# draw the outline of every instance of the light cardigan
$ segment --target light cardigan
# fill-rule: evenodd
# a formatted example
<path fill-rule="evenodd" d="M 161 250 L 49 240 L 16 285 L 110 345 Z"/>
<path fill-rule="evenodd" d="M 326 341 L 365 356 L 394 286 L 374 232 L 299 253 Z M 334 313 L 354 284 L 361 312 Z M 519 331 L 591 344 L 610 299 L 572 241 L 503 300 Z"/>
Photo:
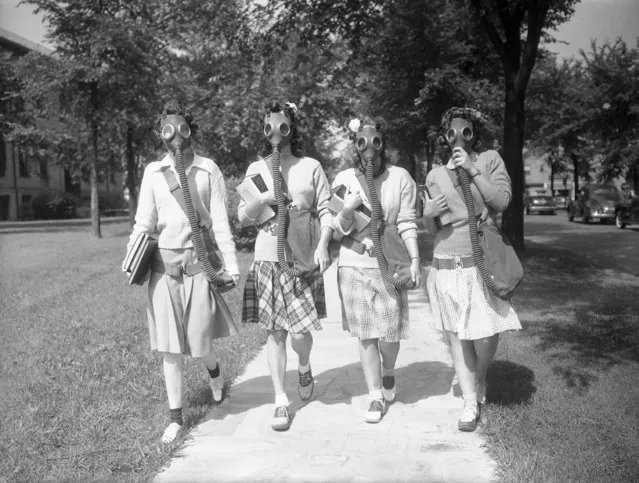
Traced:
<path fill-rule="evenodd" d="M 387 165 L 385 170 L 381 175 L 374 179 L 375 188 L 378 195 L 385 224 L 396 224 L 399 233 L 403 240 L 417 237 L 416 212 L 415 208 L 416 194 L 416 184 L 408 172 L 403 168 L 392 165 Z M 339 253 L 338 266 L 346 266 L 368 268 L 379 268 L 377 258 L 366 253 L 361 254 L 348 247 L 341 245 Z M 334 236 L 339 239 L 346 235 L 350 236 L 368 247 L 372 247 L 370 224 L 360 232 L 355 232 L 355 226 L 354 222 L 345 231 L 342 225 L 340 216 L 335 216 L 333 222 Z M 333 182 L 333 188 L 343 184 L 352 191 L 359 191 L 362 199 L 367 201 L 370 207 L 366 194 L 357 178 L 359 171 L 353 168 L 339 172 Z M 362 181 L 366 182 L 364 177 Z"/>
<path fill-rule="evenodd" d="M 445 225 L 440 229 L 435 229 L 434 254 L 453 255 L 463 256 L 472 254 L 468 220 L 468 213 L 464 199 L 458 192 L 446 170 L 454 169 L 450 160 L 447 165 L 438 166 L 429 172 L 426 179 L 426 186 L 430 190 L 433 185 L 437 185 L 441 193 L 445 195 L 451 223 Z M 491 183 L 490 191 L 486 194 L 484 199 L 475 185 L 471 181 L 471 189 L 479 215 L 486 206 L 489 219 L 496 223 L 496 214 L 506 209 L 510 202 L 512 194 L 511 187 L 511 180 L 501 157 L 497 151 L 490 150 L 477 155 L 473 152 L 470 159 L 475 158 L 474 165 L 482 175 L 490 179 Z"/>
<path fill-rule="evenodd" d="M 146 167 L 142 181 L 133 231 L 127 248 L 131 246 L 137 235 L 141 232 L 158 235 L 158 247 L 162 249 L 179 249 L 192 248 L 191 230 L 188 218 L 170 191 L 163 173 L 164 169 L 172 170 L 179 184 L 179 178 L 172 159 L 168 154 L 160 161 L 152 162 Z M 222 255 L 226 270 L 233 275 L 239 274 L 235 245 L 227 216 L 227 193 L 224 178 L 219 168 L 213 160 L 195 154 L 192 164 L 186 170 L 190 190 L 193 195 L 195 187 L 199 196 L 192 196 L 194 205 L 199 217 L 201 225 L 209 229 Z"/>
<path fill-rule="evenodd" d="M 332 215 L 327 206 L 330 199 L 330 190 L 328 181 L 320 163 L 315 159 L 308 157 L 297 158 L 286 156 L 281 156 L 281 175 L 286 184 L 288 194 L 299 210 L 308 210 L 317 214 L 322 227 L 332 227 Z M 254 255 L 254 261 L 277 261 L 277 237 L 276 224 L 270 221 L 259 230 L 255 244 Z M 266 180 L 271 179 L 268 166 L 262 158 L 250 164 L 246 173 L 246 178 L 261 172 Z M 238 208 L 238 219 L 242 225 L 249 226 L 256 223 L 246 214 L 246 203 L 241 199 Z M 285 243 L 285 260 L 291 260 L 292 256 L 289 245 Z M 269 186 L 270 191 L 274 188 Z"/>

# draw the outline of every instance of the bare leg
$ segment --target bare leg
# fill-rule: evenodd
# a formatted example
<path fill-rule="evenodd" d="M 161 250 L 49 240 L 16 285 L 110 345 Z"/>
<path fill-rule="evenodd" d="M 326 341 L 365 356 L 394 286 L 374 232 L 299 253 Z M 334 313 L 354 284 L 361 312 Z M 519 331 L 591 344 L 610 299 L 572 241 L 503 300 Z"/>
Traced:
<path fill-rule="evenodd" d="M 288 332 L 284 330 L 277 330 L 273 331 L 268 331 L 267 342 L 267 358 L 275 394 L 280 394 L 285 393 L 285 375 L 287 362 L 286 341 Z"/>
<path fill-rule="evenodd" d="M 471 397 L 476 397 L 475 378 L 476 357 L 473 342 L 474 341 L 460 340 L 456 333 L 449 332 L 449 337 L 452 356 L 455 369 L 460 387 L 465 400 Z"/>
<path fill-rule="evenodd" d="M 313 345 L 313 338 L 311 332 L 306 332 L 304 333 L 290 334 L 291 338 L 291 344 L 293 349 L 297 354 L 299 358 L 299 366 L 307 366 L 309 362 L 310 357 L 310 353 Z"/>
<path fill-rule="evenodd" d="M 474 341 L 474 348 L 476 355 L 476 364 L 475 368 L 476 378 L 479 381 L 485 381 L 487 370 L 495 355 L 499 340 L 499 334 L 496 334 L 490 337 L 479 339 Z"/>
<path fill-rule="evenodd" d="M 183 404 L 183 372 L 182 355 L 180 354 L 164 353 L 163 368 L 167 395 L 170 409 L 174 409 L 181 408 Z"/>
<path fill-rule="evenodd" d="M 379 344 L 379 350 L 381 354 L 382 360 L 383 369 L 387 371 L 394 371 L 395 366 L 398 355 L 400 348 L 400 342 L 386 342 L 380 339 Z"/>
<path fill-rule="evenodd" d="M 360 358 L 369 393 L 373 391 L 381 391 L 381 374 L 380 355 L 378 345 L 378 339 L 367 339 L 365 340 L 360 340 L 359 345 Z"/>

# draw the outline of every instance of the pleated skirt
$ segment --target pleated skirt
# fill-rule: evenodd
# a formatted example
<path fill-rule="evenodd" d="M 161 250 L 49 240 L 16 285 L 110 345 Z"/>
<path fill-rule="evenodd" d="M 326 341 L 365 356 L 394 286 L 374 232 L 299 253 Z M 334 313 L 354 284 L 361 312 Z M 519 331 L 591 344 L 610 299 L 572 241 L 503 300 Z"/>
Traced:
<path fill-rule="evenodd" d="M 427 280 L 427 289 L 433 314 L 432 325 L 436 330 L 454 332 L 462 340 L 475 340 L 491 336 L 505 331 L 521 329 L 521 323 L 510 302 L 494 295 L 485 285 L 480 273 L 475 267 L 448 269 L 438 269 L 431 267 Z M 434 254 L 435 258 L 454 258 L 443 254 Z"/>
<path fill-rule="evenodd" d="M 389 342 L 397 342 L 408 337 L 409 326 L 407 290 L 395 290 L 389 291 L 378 268 L 345 267 L 338 268 L 338 286 L 341 302 L 343 329 L 361 340 L 374 339 L 380 339 Z"/>
<path fill-rule="evenodd" d="M 212 340 L 237 334 L 238 330 L 227 304 L 207 280 L 203 272 L 190 276 L 175 277 L 151 271 L 148 292 L 147 314 L 150 336 L 151 348 L 156 351 L 202 357 L 212 353 Z M 194 249 L 175 250 L 158 249 L 155 258 L 165 263 L 183 265 L 196 263 Z"/>

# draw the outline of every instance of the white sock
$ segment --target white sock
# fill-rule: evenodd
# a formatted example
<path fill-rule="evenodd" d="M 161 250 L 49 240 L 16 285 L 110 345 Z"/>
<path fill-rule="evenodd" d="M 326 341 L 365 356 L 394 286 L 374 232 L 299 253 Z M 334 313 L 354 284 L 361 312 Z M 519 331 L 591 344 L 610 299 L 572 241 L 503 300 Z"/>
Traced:
<path fill-rule="evenodd" d="M 463 395 L 463 399 L 465 403 L 477 403 L 477 396 L 476 392 L 472 392 L 474 393 L 465 394 Z"/>
<path fill-rule="evenodd" d="M 371 402 L 375 400 L 383 400 L 383 396 L 381 388 L 376 390 L 373 390 L 369 391 L 369 401 Z"/>
<path fill-rule="evenodd" d="M 289 401 L 287 397 L 286 393 L 280 393 L 275 395 L 275 406 L 278 407 L 283 406 L 287 406 L 289 405 Z"/>
<path fill-rule="evenodd" d="M 303 374 L 309 371 L 310 369 L 310 361 L 305 365 L 304 366 L 300 364 L 299 363 L 298 368 L 299 372 Z"/>

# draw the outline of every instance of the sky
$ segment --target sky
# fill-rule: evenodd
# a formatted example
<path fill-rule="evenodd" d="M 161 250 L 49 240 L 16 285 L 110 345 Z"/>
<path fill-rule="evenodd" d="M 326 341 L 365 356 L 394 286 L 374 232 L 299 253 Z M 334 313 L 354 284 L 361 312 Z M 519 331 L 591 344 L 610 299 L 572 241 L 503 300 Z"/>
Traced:
<path fill-rule="evenodd" d="M 613 41 L 618 37 L 622 37 L 629 47 L 638 47 L 639 29 L 639 0 L 582 0 L 576 7 L 574 16 L 553 33 L 556 39 L 567 43 L 555 44 L 548 46 L 549 50 L 557 52 L 560 57 L 578 56 L 580 48 L 589 51 L 592 37 L 600 44 L 608 40 Z M 32 7 L 27 5 L 18 5 L 21 0 L 0 0 L 0 27 L 22 36 L 28 39 L 52 47 L 45 41 L 46 27 L 42 23 L 40 18 L 34 15 Z"/>

